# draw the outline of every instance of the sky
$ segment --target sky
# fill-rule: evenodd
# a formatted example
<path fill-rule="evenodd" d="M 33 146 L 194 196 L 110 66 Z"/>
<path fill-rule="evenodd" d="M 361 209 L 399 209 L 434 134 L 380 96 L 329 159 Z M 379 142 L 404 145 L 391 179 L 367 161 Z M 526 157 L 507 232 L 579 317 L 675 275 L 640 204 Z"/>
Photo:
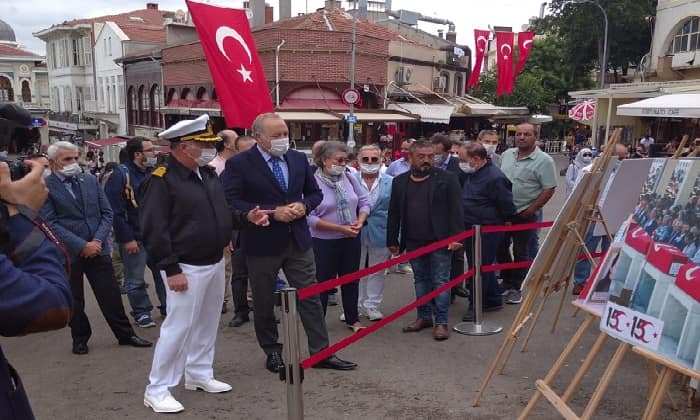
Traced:
<path fill-rule="evenodd" d="M 138 9 L 143 9 L 148 2 L 158 3 L 161 10 L 186 10 L 184 0 L 73 0 L 68 1 L 56 0 L 0 0 L 2 12 L 0 18 L 12 26 L 15 32 L 18 42 L 31 51 L 45 55 L 45 43 L 31 34 L 67 20 L 121 13 Z M 539 15 L 541 0 L 431 0 L 392 0 L 392 10 L 404 9 L 418 12 L 424 15 L 453 21 L 456 25 L 457 43 L 469 45 L 473 52 L 473 29 L 488 29 L 488 25 L 495 26 L 511 26 L 516 33 L 530 18 Z M 299 13 L 312 12 L 324 5 L 324 0 L 292 0 L 292 15 Z M 420 22 L 418 28 L 436 34 L 438 29 L 448 30 L 446 26 Z M 242 7 L 243 0 L 216 0 L 216 4 L 229 5 L 233 7 Z M 267 0 L 277 10 L 277 0 Z M 343 0 L 343 7 L 348 8 L 348 2 Z"/>

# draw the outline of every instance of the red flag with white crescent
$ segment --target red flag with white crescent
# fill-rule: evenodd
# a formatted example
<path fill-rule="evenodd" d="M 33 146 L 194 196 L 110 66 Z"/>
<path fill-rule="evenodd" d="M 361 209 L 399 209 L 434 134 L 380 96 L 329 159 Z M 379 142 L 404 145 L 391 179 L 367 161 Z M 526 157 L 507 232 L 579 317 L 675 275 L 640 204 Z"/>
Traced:
<path fill-rule="evenodd" d="M 515 72 L 515 78 L 519 75 L 523 68 L 526 62 L 530 52 L 532 45 L 534 36 L 534 32 L 530 31 L 520 32 L 518 35 L 518 45 L 519 55 L 517 64 Z"/>
<path fill-rule="evenodd" d="M 484 57 L 487 49 L 487 48 L 490 31 L 476 29 L 478 30 L 474 30 L 475 44 L 476 53 L 474 65 L 466 86 L 467 90 L 471 87 L 476 88 L 478 84 Z"/>
<path fill-rule="evenodd" d="M 243 10 L 220 7 L 186 0 L 187 6 L 190 12 L 206 58 L 226 122 L 229 127 L 250 128 L 255 117 L 261 113 L 270 112 L 274 110 L 263 70 L 245 11 Z"/>
<path fill-rule="evenodd" d="M 512 93 L 514 84 L 514 69 L 513 50 L 514 32 L 496 32 L 497 62 L 497 88 L 496 95 L 499 96 Z"/>

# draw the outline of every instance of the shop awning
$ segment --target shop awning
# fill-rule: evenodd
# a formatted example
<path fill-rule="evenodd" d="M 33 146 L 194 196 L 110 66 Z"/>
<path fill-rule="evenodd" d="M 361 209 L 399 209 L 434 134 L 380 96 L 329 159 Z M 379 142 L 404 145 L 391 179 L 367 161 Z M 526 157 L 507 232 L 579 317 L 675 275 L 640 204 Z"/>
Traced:
<path fill-rule="evenodd" d="M 650 82 L 618 84 L 613 84 L 606 88 L 602 89 L 585 90 L 569 92 L 570 97 L 578 99 L 585 98 L 614 98 L 618 99 L 623 98 L 652 98 L 667 94 L 680 93 L 696 93 L 700 92 L 700 83 L 696 80 L 690 80 L 688 81 Z"/>
<path fill-rule="evenodd" d="M 412 114 L 419 115 L 422 122 L 445 124 L 449 124 L 450 117 L 453 113 L 455 108 L 453 105 L 443 104 L 432 104 L 410 103 L 394 103 L 388 105 L 388 109 L 403 111 Z"/>
<path fill-rule="evenodd" d="M 419 116 L 397 111 L 385 110 L 381 110 L 377 112 L 354 112 L 353 114 L 359 122 L 415 122 L 419 121 Z M 345 117 L 350 113 L 340 113 Z"/>
<path fill-rule="evenodd" d="M 341 115 L 336 113 L 324 111 L 300 110 L 291 111 L 289 110 L 278 110 L 274 112 L 287 122 L 334 122 L 341 121 L 344 117 Z"/>
<path fill-rule="evenodd" d="M 637 102 L 621 105 L 617 107 L 617 114 L 620 115 L 644 117 L 661 117 L 684 118 L 700 118 L 700 93 L 691 93 L 687 94 L 674 94 L 661 96 L 642 100 Z"/>
<path fill-rule="evenodd" d="M 506 107 L 485 103 L 475 103 L 471 104 L 463 104 L 461 108 L 461 112 L 468 116 L 480 116 L 484 117 L 507 116 L 518 116 L 522 115 L 524 116 L 529 114 L 529 109 L 526 107 Z"/>
<path fill-rule="evenodd" d="M 115 145 L 122 143 L 126 143 L 129 139 L 125 137 L 118 136 L 116 137 L 112 137 L 103 139 L 99 139 L 90 141 L 86 141 L 83 143 L 89 147 L 96 148 L 100 148 Z"/>

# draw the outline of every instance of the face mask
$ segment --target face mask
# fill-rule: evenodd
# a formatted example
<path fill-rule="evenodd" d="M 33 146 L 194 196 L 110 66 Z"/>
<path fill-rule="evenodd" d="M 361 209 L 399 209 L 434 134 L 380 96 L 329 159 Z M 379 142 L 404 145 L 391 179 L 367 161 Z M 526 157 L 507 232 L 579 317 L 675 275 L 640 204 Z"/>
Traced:
<path fill-rule="evenodd" d="M 346 169 L 346 166 L 332 165 L 328 168 L 328 173 L 333 176 L 338 176 L 344 173 Z"/>
<path fill-rule="evenodd" d="M 360 169 L 362 173 L 367 174 L 376 174 L 380 169 L 380 164 L 369 164 L 361 163 L 360 165 Z"/>
<path fill-rule="evenodd" d="M 488 155 L 491 155 L 495 153 L 497 148 L 497 145 L 487 144 L 485 144 L 483 145 Z"/>
<path fill-rule="evenodd" d="M 586 163 L 590 163 L 592 161 L 592 157 L 590 156 L 583 156 L 582 159 L 583 162 Z"/>
<path fill-rule="evenodd" d="M 403 159 L 407 160 L 409 156 L 409 152 L 407 151 L 402 151 L 400 155 Z"/>
<path fill-rule="evenodd" d="M 277 139 L 273 139 L 269 142 L 271 143 L 269 154 L 276 157 L 281 157 L 288 151 L 289 147 L 289 137 Z"/>
<path fill-rule="evenodd" d="M 212 148 L 209 148 L 205 149 L 201 149 L 201 153 L 199 157 L 193 160 L 197 161 L 196 162 L 198 166 L 205 166 L 211 162 L 214 158 L 216 155 L 216 150 Z"/>
<path fill-rule="evenodd" d="M 69 178 L 74 176 L 81 172 L 80 168 L 79 163 L 75 162 L 65 166 L 61 169 L 59 171 L 64 177 L 68 177 Z"/>
<path fill-rule="evenodd" d="M 433 164 L 434 166 L 438 166 L 442 165 L 445 159 L 444 158 L 441 154 L 435 154 L 433 158 Z"/>
<path fill-rule="evenodd" d="M 459 165 L 460 168 L 463 172 L 468 174 L 473 173 L 476 171 L 476 168 L 472 167 L 469 163 L 465 162 L 460 162 Z"/>
<path fill-rule="evenodd" d="M 45 178 L 51 175 L 52 173 L 51 169 L 47 168 L 45 168 L 43 172 L 43 174 L 44 178 Z"/>
<path fill-rule="evenodd" d="M 157 158 L 155 157 L 147 157 L 144 162 L 145 166 L 148 167 L 152 167 L 156 165 L 157 163 Z"/>

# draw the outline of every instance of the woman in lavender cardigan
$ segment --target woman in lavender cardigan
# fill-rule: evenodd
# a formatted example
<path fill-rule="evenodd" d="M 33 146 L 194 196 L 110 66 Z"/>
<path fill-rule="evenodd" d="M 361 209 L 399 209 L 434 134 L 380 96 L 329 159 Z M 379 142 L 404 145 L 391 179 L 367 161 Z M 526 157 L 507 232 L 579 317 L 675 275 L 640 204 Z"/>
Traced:
<path fill-rule="evenodd" d="M 349 150 L 345 144 L 335 141 L 330 141 L 321 146 L 315 158 L 316 170 L 315 177 L 319 186 L 323 193 L 323 201 L 307 217 L 313 242 L 317 279 L 319 283 L 359 270 L 361 249 L 360 233 L 370 211 L 369 198 L 346 168 Z M 344 319 L 349 328 L 356 332 L 365 327 L 359 322 L 358 311 L 358 281 L 341 286 L 342 299 L 344 312 Z M 327 305 L 328 293 L 321 293 L 321 299 L 325 313 Z"/>

